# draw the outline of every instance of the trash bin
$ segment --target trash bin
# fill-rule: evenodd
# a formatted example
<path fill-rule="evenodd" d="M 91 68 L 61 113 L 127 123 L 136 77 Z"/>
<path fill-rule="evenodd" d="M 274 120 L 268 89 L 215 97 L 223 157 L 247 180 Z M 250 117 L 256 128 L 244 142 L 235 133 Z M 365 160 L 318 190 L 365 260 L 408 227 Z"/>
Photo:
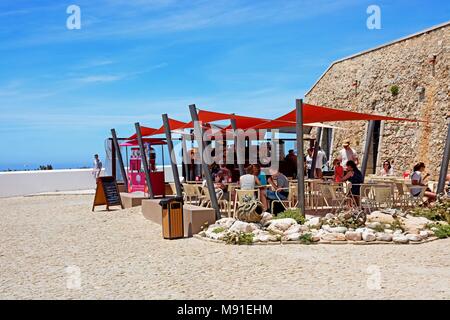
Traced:
<path fill-rule="evenodd" d="M 183 212 L 183 197 L 176 197 L 164 199 L 159 202 L 162 208 L 162 233 L 164 239 L 176 239 L 184 237 Z"/>

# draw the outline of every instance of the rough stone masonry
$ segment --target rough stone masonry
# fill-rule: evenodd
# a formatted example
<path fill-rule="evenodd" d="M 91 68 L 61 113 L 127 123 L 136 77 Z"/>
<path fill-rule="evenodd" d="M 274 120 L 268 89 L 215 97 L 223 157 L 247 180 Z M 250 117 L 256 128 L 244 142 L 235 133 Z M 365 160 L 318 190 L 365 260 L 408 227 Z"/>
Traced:
<path fill-rule="evenodd" d="M 426 123 L 390 122 L 381 122 L 379 149 L 376 168 L 380 168 L 382 162 L 388 159 L 394 159 L 394 165 L 397 175 L 406 170 L 411 170 L 415 163 L 421 161 L 425 163 L 434 181 L 438 178 L 447 130 L 446 117 L 450 110 L 449 97 L 450 85 L 449 72 L 450 50 L 450 21 L 431 29 L 333 63 L 330 67 L 306 95 L 306 103 L 361 112 L 424 120 Z M 352 146 L 359 154 L 361 159 L 366 137 L 367 122 L 339 122 L 334 124 L 347 130 L 334 130 L 332 153 L 334 157 L 341 148 L 343 140 L 347 138 L 351 140 Z M 394 93 L 398 88 L 398 94 Z"/>

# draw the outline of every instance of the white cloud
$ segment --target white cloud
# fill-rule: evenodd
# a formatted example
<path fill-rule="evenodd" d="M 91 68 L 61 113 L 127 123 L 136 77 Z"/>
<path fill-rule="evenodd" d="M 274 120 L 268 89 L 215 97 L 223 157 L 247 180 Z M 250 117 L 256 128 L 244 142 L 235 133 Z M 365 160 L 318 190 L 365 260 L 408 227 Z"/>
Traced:
<path fill-rule="evenodd" d="M 78 32 L 71 32 L 54 25 L 44 25 L 39 28 L 39 33 L 35 33 L 33 28 L 27 28 L 30 32 L 23 37 L 6 44 L 2 44 L 3 48 L 65 42 L 89 41 L 111 37 L 125 38 L 134 37 L 147 38 L 157 35 L 176 32 L 180 32 L 211 28 L 215 28 L 263 23 L 264 25 L 281 23 L 300 20 L 311 19 L 319 15 L 344 9 L 358 2 L 358 0 L 321 0 L 309 1 L 288 0 L 251 2 L 234 0 L 217 0 L 211 1 L 199 0 L 181 1 L 159 0 L 140 0 L 128 1 L 122 0 L 86 2 L 79 0 L 79 4 L 82 10 L 82 29 Z"/>
<path fill-rule="evenodd" d="M 91 75 L 93 76 L 88 76 L 76 79 L 74 80 L 79 81 L 85 83 L 98 83 L 111 82 L 118 81 L 122 79 L 124 79 L 120 76 L 110 75 Z"/>

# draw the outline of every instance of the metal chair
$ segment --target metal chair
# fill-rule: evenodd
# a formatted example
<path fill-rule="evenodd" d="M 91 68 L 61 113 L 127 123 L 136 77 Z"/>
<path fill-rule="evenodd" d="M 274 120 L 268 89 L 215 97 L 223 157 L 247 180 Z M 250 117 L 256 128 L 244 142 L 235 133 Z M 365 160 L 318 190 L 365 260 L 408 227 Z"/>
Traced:
<path fill-rule="evenodd" d="M 392 208 L 394 205 L 394 192 L 392 184 L 371 184 L 367 185 L 361 185 L 361 208 L 366 209 L 370 212 L 377 210 L 384 208 Z"/>
<path fill-rule="evenodd" d="M 281 199 L 278 192 L 275 193 L 277 199 L 271 201 L 271 206 L 270 210 L 273 215 L 273 211 L 275 203 L 279 203 L 283 206 L 285 210 L 286 210 L 298 207 L 297 206 L 298 201 L 297 196 L 297 186 L 298 185 L 292 184 L 287 188 L 282 189 L 289 191 L 287 199 Z"/>
<path fill-rule="evenodd" d="M 184 183 L 182 184 L 183 188 L 183 197 L 185 202 L 191 204 L 195 205 L 199 205 L 201 203 L 202 199 L 202 194 L 200 190 L 199 185 L 193 184 Z"/>
<path fill-rule="evenodd" d="M 228 211 L 228 201 L 225 199 L 223 199 L 223 191 L 221 190 L 218 192 L 216 192 L 216 195 L 219 206 L 219 210 L 222 212 L 228 212 L 228 217 L 230 217 L 230 215 Z M 201 204 L 200 205 L 204 207 L 211 207 L 211 199 L 210 195 L 209 190 L 207 187 L 203 187 L 202 190 L 202 195 L 203 195 Z"/>
<path fill-rule="evenodd" d="M 326 183 L 320 185 L 321 194 L 327 207 L 331 209 L 335 213 L 345 209 L 351 206 L 357 206 L 353 198 L 350 193 L 350 189 L 346 190 L 343 184 L 324 184 Z"/>
<path fill-rule="evenodd" d="M 424 198 L 427 187 L 427 186 L 407 185 L 406 186 L 408 190 L 407 196 L 408 206 L 410 203 L 411 207 L 413 207 L 420 206 L 424 204 Z M 414 196 L 412 193 L 412 189 L 419 189 L 420 187 L 420 192 L 418 195 Z"/>

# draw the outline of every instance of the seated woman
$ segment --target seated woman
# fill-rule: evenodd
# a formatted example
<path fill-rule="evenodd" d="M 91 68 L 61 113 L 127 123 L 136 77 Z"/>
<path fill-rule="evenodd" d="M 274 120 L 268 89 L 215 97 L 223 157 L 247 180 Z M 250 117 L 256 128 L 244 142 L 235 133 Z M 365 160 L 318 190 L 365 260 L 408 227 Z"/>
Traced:
<path fill-rule="evenodd" d="M 267 184 L 267 179 L 266 174 L 262 171 L 260 166 L 259 164 L 255 164 L 254 166 L 253 164 L 253 174 L 259 181 L 261 185 L 262 186 L 266 186 Z M 267 208 L 267 202 L 266 189 L 265 187 L 260 187 L 259 189 L 260 195 L 260 199 L 265 209 Z"/>
<path fill-rule="evenodd" d="M 245 174 L 241 176 L 239 181 L 240 189 L 245 190 L 254 190 L 256 186 L 257 185 L 261 185 L 261 184 L 258 178 L 254 176 L 253 172 L 254 170 L 252 165 L 249 165 L 245 170 L 246 174 Z"/>
<path fill-rule="evenodd" d="M 412 175 L 411 176 L 411 182 L 413 186 L 410 191 L 413 196 L 415 197 L 419 196 L 423 188 L 421 187 L 426 187 L 426 184 L 423 182 L 431 175 L 428 173 L 424 175 L 425 169 L 426 168 L 424 163 L 420 162 L 414 166 Z M 427 203 L 435 202 L 436 198 L 436 194 L 434 193 L 427 187 L 425 191 L 424 195 L 427 199 Z M 419 187 L 414 187 L 414 186 L 418 186 Z"/>
<path fill-rule="evenodd" d="M 335 159 L 333 162 L 334 174 L 333 178 L 334 182 L 335 182 L 339 183 L 343 181 L 344 172 L 344 168 L 342 167 L 341 162 L 339 159 Z"/>
<path fill-rule="evenodd" d="M 259 164 L 255 164 L 254 166 L 253 164 L 253 173 L 259 180 L 261 184 L 262 185 L 267 185 L 267 179 L 266 174 L 262 171 L 260 166 Z"/>
<path fill-rule="evenodd" d="M 227 182 L 231 182 L 231 171 L 223 164 L 222 164 L 220 169 L 216 175 L 215 178 L 215 185 L 216 193 L 222 193 L 222 198 L 227 200 L 229 196 L 228 191 L 228 187 Z"/>
<path fill-rule="evenodd" d="M 346 170 L 347 172 L 343 178 L 342 181 L 349 181 L 351 184 L 351 191 L 352 195 L 355 200 L 356 204 L 359 205 L 360 201 L 360 193 L 361 185 L 364 181 L 364 178 L 361 172 L 357 167 L 356 163 L 352 160 L 348 160 L 346 166 Z"/>
<path fill-rule="evenodd" d="M 390 161 L 386 160 L 385 162 L 384 160 L 383 166 L 380 171 L 380 175 L 383 176 L 392 176 L 394 175 L 394 171 L 391 165 Z"/>
<path fill-rule="evenodd" d="M 247 174 L 241 175 L 239 183 L 241 191 L 242 190 L 255 190 L 257 186 L 261 186 L 261 183 L 259 179 L 254 174 L 254 165 L 250 165 L 245 169 L 246 173 Z M 268 209 L 267 208 L 267 202 L 265 194 L 263 196 L 261 192 L 260 193 L 260 200 L 264 206 L 264 210 Z"/>

